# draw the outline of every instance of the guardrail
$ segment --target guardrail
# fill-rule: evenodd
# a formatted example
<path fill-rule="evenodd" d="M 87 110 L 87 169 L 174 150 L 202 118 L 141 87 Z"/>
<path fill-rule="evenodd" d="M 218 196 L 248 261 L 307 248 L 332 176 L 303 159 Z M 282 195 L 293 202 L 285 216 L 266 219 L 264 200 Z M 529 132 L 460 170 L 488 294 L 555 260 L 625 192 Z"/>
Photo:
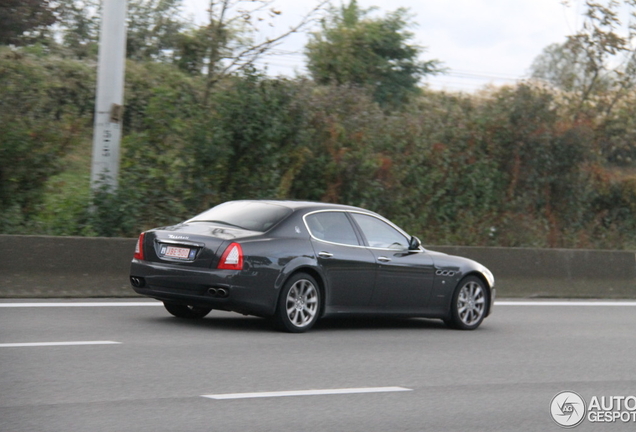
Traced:
<path fill-rule="evenodd" d="M 0 298 L 82 297 L 136 297 L 128 281 L 129 268 L 135 245 L 136 239 L 0 235 Z M 606 298 L 636 298 L 636 257 L 634 251 L 607 251 L 591 250 L 431 246 L 430 249 L 473 259 L 485 265 L 495 274 L 499 297 Z"/>

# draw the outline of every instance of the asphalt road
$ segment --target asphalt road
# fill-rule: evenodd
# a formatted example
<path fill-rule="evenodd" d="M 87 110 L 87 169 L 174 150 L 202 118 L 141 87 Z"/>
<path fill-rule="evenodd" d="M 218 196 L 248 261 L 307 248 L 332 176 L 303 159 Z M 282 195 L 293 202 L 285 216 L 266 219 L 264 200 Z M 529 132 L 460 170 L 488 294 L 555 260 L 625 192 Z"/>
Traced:
<path fill-rule="evenodd" d="M 320 321 L 310 333 L 296 335 L 274 332 L 266 320 L 215 311 L 204 320 L 193 322 L 173 318 L 160 306 L 56 307 L 3 307 L 21 300 L 0 301 L 0 431 L 92 431 L 367 431 L 562 431 L 549 414 L 552 397 L 564 390 L 575 391 L 589 402 L 591 397 L 636 395 L 636 304 L 570 306 L 501 304 L 476 332 L 449 331 L 440 321 L 416 319 L 400 320 L 336 319 Z M 336 389 L 345 394 L 294 395 L 218 400 L 203 395 Z M 607 431 L 635 430 L 636 422 L 594 423 L 586 420 L 574 430 Z M 370 389 L 384 392 L 350 393 Z M 70 342 L 83 344 L 39 345 Z"/>

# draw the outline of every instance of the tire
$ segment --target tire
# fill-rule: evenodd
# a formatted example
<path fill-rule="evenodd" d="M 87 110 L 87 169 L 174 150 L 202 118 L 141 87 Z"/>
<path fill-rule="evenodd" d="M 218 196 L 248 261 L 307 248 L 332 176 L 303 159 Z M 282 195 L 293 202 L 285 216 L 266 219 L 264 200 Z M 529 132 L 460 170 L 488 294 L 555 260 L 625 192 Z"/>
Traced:
<path fill-rule="evenodd" d="M 179 318 L 190 319 L 200 319 L 205 317 L 213 308 L 178 304 L 168 302 L 164 302 L 164 306 L 168 312 L 174 316 Z"/>
<path fill-rule="evenodd" d="M 311 329 L 317 320 L 318 320 L 321 308 L 321 294 L 317 283 L 314 278 L 304 273 L 298 273 L 290 278 L 285 284 L 280 295 L 276 316 L 277 327 L 282 330 L 293 333 L 301 333 Z"/>
<path fill-rule="evenodd" d="M 483 281 L 477 277 L 473 276 L 468 276 L 461 280 L 457 286 L 453 295 L 450 313 L 450 318 L 444 320 L 450 327 L 463 330 L 473 330 L 479 327 L 486 315 L 488 300 L 488 291 Z"/>

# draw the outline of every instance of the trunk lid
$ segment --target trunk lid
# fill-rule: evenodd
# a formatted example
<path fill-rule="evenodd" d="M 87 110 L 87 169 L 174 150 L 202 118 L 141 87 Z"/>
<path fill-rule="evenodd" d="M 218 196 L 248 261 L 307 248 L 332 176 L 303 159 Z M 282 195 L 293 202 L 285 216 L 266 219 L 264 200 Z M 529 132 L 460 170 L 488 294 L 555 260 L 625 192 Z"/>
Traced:
<path fill-rule="evenodd" d="M 238 240 L 259 235 L 260 233 L 218 223 L 206 222 L 190 222 L 168 227 L 154 229 L 146 232 L 144 240 L 145 261 L 167 263 L 191 267 L 213 268 L 217 266 L 220 258 L 227 246 L 231 243 Z"/>

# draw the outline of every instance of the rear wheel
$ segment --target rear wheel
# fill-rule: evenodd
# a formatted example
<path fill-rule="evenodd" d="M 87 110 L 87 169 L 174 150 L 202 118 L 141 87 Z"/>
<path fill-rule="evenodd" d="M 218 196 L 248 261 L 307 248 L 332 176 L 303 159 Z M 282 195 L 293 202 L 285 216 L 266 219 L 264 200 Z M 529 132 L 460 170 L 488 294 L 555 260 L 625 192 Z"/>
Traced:
<path fill-rule="evenodd" d="M 164 302 L 164 306 L 168 312 L 174 316 L 179 318 L 192 319 L 199 319 L 205 317 L 213 309 L 209 307 L 204 307 L 188 305 L 176 304 L 177 303 Z"/>
<path fill-rule="evenodd" d="M 460 281 L 454 293 L 451 305 L 451 313 L 450 318 L 444 321 L 451 327 L 464 330 L 472 330 L 478 328 L 485 317 L 487 301 L 487 288 L 482 280 L 474 276 L 468 276 Z"/>
<path fill-rule="evenodd" d="M 304 332 L 310 329 L 314 325 L 318 318 L 321 304 L 321 297 L 317 282 L 309 275 L 302 273 L 298 273 L 290 278 L 283 287 L 279 301 L 277 312 L 277 321 L 280 328 L 288 332 L 299 333 Z"/>

